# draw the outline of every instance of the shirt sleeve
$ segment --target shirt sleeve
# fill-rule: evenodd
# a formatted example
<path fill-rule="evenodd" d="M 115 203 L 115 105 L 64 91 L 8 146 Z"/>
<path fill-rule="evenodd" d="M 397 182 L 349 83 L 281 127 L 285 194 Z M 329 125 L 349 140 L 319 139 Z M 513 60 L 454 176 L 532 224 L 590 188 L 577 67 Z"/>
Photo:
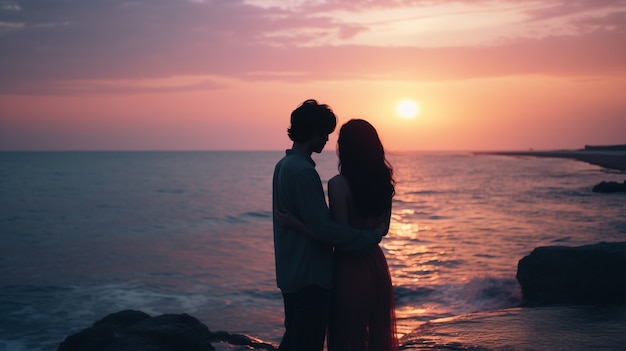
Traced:
<path fill-rule="evenodd" d="M 296 203 L 297 215 L 302 222 L 307 226 L 316 238 L 333 246 L 344 252 L 349 252 L 355 254 L 365 253 L 380 242 L 381 237 L 385 234 L 381 228 L 373 229 L 358 229 L 337 223 L 332 220 L 325 198 L 320 178 L 318 174 L 312 168 L 299 172 L 294 187 Z"/>

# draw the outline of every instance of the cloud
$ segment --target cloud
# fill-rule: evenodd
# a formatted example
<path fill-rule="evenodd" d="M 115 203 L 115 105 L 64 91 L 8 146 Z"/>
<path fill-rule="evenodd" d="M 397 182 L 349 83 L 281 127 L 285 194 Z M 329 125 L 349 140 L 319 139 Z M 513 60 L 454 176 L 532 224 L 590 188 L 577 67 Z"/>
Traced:
<path fill-rule="evenodd" d="M 440 80 L 516 74 L 595 75 L 623 72 L 626 68 L 626 51 L 622 48 L 626 38 L 626 1 L 555 1 L 547 4 L 541 1 L 457 1 L 437 2 L 452 5 L 447 12 L 427 12 L 433 1 L 329 1 L 289 2 L 290 6 L 278 6 L 286 2 L 229 0 L 179 1 L 158 0 L 138 1 L 25 0 L 21 1 L 0 1 L 0 93 L 37 93 L 52 92 L 73 94 L 79 91 L 117 91 L 105 82 L 149 81 L 184 76 L 220 77 L 224 80 L 258 80 L 303 81 L 333 79 L 369 79 L 373 77 L 400 80 Z M 471 8 L 472 15 L 503 11 L 524 19 L 510 24 L 514 30 L 498 40 L 475 44 L 428 47 L 417 45 L 388 45 L 401 36 L 393 31 L 394 17 L 384 19 L 377 24 L 361 20 L 373 16 L 367 11 L 384 9 L 417 10 L 431 19 L 465 15 L 457 10 Z M 390 31 L 377 42 L 359 42 L 360 38 L 380 30 L 382 25 Z M 121 92 L 168 88 L 128 84 L 119 87 Z M 189 84 L 185 89 L 208 89 L 217 86 L 213 83 Z M 436 35 L 427 31 L 401 34 L 406 37 Z M 360 14 L 358 19 L 337 15 L 344 13 Z M 414 22 L 416 29 L 423 19 L 415 18 Z M 87 82 L 105 81 L 91 86 Z M 478 36 L 478 30 L 466 36 Z"/>

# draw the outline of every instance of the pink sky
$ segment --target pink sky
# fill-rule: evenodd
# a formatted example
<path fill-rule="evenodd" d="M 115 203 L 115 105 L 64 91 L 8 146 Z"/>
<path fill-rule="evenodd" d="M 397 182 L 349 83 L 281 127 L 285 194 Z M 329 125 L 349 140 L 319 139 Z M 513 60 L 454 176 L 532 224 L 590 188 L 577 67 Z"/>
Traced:
<path fill-rule="evenodd" d="M 331 106 L 342 123 L 351 118 L 366 118 L 377 128 L 388 150 L 477 150 L 576 149 L 588 144 L 626 144 L 626 1 L 591 0 L 535 1 L 447 1 L 397 0 L 307 1 L 256 0 L 22 1 L 0 0 L 0 150 L 279 150 L 291 146 L 286 134 L 290 112 L 302 101 L 311 97 Z M 401 118 L 395 111 L 397 104 L 407 98 L 420 105 L 420 113 L 412 119 Z"/>

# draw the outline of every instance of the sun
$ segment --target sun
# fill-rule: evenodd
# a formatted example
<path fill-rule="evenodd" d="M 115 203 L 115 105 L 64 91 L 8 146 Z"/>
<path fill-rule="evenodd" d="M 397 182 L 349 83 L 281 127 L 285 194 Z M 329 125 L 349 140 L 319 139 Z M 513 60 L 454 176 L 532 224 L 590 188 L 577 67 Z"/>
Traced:
<path fill-rule="evenodd" d="M 404 118 L 409 119 L 415 117 L 419 112 L 419 108 L 418 104 L 414 101 L 410 100 L 403 100 L 397 105 L 397 109 L 396 110 L 399 115 Z"/>

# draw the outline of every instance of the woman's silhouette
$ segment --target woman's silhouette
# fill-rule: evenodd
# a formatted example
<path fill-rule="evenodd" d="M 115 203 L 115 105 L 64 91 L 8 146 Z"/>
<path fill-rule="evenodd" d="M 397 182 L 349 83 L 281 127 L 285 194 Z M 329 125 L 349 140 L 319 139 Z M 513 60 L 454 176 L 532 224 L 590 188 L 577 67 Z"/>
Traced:
<path fill-rule="evenodd" d="M 394 350 L 398 348 L 395 326 L 394 297 L 389 269 L 380 245 L 363 256 L 354 256 L 335 249 L 333 267 L 333 304 L 328 335 L 328 350 Z M 392 198 L 395 193 L 392 167 L 386 159 L 383 146 L 375 129 L 370 123 L 361 119 L 353 119 L 344 124 L 340 130 L 337 147 L 340 174 L 329 180 L 328 186 L 329 202 L 331 214 L 337 222 L 360 228 L 374 228 L 385 222 L 389 225 L 391 214 Z"/>

